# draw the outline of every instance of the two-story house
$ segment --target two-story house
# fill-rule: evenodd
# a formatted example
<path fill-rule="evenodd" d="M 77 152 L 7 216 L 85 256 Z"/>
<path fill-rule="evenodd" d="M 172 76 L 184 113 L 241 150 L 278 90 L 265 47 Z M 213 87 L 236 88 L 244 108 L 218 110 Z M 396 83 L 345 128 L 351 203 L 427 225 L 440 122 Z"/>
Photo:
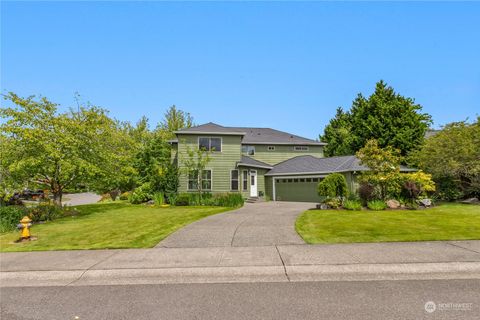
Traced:
<path fill-rule="evenodd" d="M 356 190 L 355 173 L 369 169 L 360 165 L 358 159 L 354 156 L 347 156 L 324 158 L 323 151 L 324 143 L 284 132 L 268 128 L 226 127 L 211 123 L 201 125 L 176 131 L 177 139 L 171 141 L 174 160 L 181 169 L 187 153 L 187 148 L 193 149 L 204 148 L 211 151 L 210 160 L 203 174 L 203 186 L 206 191 L 214 193 L 233 192 L 241 192 L 244 197 L 267 197 L 272 200 L 283 201 L 307 201 L 316 202 L 320 200 L 317 191 L 318 182 L 327 175 L 334 172 L 339 172 L 345 174 L 350 190 Z M 191 175 L 181 174 L 179 192 L 196 192 L 198 178 Z"/>

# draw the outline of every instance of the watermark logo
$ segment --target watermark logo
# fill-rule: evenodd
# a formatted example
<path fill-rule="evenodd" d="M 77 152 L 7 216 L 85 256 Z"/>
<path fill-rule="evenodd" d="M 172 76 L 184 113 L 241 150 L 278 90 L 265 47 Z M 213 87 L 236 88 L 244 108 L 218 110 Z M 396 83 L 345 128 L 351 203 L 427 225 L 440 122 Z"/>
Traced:
<path fill-rule="evenodd" d="M 433 313 L 436 309 L 436 305 L 435 302 L 431 301 L 427 301 L 429 302 L 426 302 L 424 308 L 425 306 L 425 311 L 429 313 Z"/>
<path fill-rule="evenodd" d="M 429 302 L 426 302 L 424 307 L 426 312 L 431 313 L 435 312 L 436 310 L 441 311 L 468 311 L 472 310 L 473 304 L 474 303 L 450 303 L 452 302 L 446 303 L 436 303 L 432 301 L 427 301 Z"/>

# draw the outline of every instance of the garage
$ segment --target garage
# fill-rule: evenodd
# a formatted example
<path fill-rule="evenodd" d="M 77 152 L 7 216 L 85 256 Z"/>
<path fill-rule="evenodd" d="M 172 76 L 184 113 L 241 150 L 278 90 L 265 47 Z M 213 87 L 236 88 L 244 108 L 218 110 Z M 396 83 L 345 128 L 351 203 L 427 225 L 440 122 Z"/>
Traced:
<path fill-rule="evenodd" d="M 321 177 L 305 177 L 301 178 L 297 177 L 298 178 L 275 178 L 275 193 L 277 201 L 287 201 L 310 202 L 318 202 L 322 199 L 317 195 L 317 187 Z"/>

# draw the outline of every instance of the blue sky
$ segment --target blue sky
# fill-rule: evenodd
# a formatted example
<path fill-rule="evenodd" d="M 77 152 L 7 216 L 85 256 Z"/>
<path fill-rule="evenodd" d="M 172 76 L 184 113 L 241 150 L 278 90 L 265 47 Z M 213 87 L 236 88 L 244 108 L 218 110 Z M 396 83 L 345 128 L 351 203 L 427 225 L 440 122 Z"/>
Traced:
<path fill-rule="evenodd" d="M 441 3 L 275 2 L 224 3 L 216 2 L 181 2 L 1 2 L 1 92 L 13 91 L 22 95 L 41 94 L 66 107 L 75 105 L 74 94 L 77 90 L 86 101 L 109 109 L 113 117 L 134 122 L 144 114 L 154 123 L 160 120 L 166 108 L 173 104 L 193 114 L 196 124 L 212 121 L 225 125 L 272 127 L 316 139 L 339 105 L 348 108 L 358 92 L 369 96 L 378 80 L 383 79 L 403 95 L 415 98 L 433 118 L 436 126 L 474 116 L 480 112 L 480 3 Z"/>

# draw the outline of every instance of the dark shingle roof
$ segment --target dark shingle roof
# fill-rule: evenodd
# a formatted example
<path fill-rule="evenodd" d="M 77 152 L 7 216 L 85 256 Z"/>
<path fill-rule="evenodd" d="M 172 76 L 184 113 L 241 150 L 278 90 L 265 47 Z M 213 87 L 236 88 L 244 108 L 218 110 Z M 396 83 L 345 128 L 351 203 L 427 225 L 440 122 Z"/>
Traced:
<path fill-rule="evenodd" d="M 337 172 L 364 171 L 368 170 L 368 167 L 360 164 L 360 160 L 355 156 L 339 156 L 335 157 L 319 158 L 308 155 L 304 156 L 298 156 L 282 162 L 274 166 L 266 175 L 269 176 L 293 174 L 291 175 L 300 174 L 327 174 Z M 416 170 L 402 166 L 401 165 L 400 171 L 414 171 Z"/>
<path fill-rule="evenodd" d="M 205 124 L 189 128 L 181 129 L 174 133 L 181 134 L 221 134 L 238 135 L 242 135 L 242 137 L 245 133 L 238 130 L 234 130 L 233 128 L 225 127 L 219 125 L 211 122 Z"/>
<path fill-rule="evenodd" d="M 269 128 L 260 128 L 238 127 L 232 127 L 231 129 L 244 132 L 245 134 L 241 144 L 276 144 L 299 145 L 327 145 L 325 143 L 302 137 L 285 132 Z"/>
<path fill-rule="evenodd" d="M 327 145 L 325 143 L 305 138 L 285 132 L 269 128 L 230 127 L 225 127 L 211 122 L 206 124 L 180 130 L 175 133 L 180 134 L 219 134 L 242 135 L 243 137 L 242 144 L 275 144 L 298 145 Z"/>
<path fill-rule="evenodd" d="M 274 167 L 266 163 L 259 161 L 247 156 L 242 155 L 241 157 L 241 161 L 236 164 L 242 166 L 240 165 L 246 166 L 263 168 L 270 169 Z"/>

